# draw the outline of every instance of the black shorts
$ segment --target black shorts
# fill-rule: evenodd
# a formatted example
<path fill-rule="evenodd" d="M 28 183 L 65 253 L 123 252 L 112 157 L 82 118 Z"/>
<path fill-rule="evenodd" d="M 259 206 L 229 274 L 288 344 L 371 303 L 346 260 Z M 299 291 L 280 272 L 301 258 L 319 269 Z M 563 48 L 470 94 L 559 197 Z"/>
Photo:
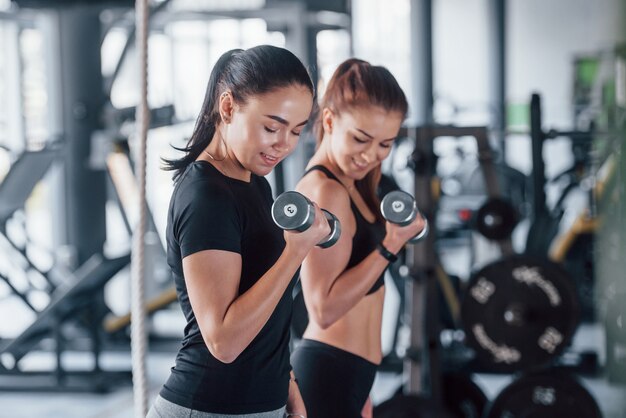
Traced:
<path fill-rule="evenodd" d="M 291 362 L 307 411 L 308 418 L 361 418 L 361 412 L 372 387 L 377 369 L 377 365 L 361 357 L 324 343 L 312 340 L 303 339 L 291 356 Z"/>

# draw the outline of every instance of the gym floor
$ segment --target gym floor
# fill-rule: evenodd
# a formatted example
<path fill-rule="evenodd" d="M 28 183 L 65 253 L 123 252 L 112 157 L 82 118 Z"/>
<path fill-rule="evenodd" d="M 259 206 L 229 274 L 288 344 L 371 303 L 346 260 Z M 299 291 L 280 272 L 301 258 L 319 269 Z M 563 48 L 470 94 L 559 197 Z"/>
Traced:
<path fill-rule="evenodd" d="M 0 393 L 0 417 L 17 418 L 133 418 L 133 397 L 131 384 L 129 383 L 107 394 L 39 393 Z M 626 418 L 626 386 L 610 385 L 602 376 L 592 378 L 583 378 L 583 384 L 591 392 L 598 403 L 605 418 Z M 149 399 L 153 401 L 162 384 L 167 378 L 175 356 L 174 352 L 160 353 L 152 352 L 147 359 L 147 366 L 149 374 Z M 597 350 L 602 361 L 603 334 L 600 327 L 593 325 L 582 325 L 577 333 L 572 348 L 576 350 Z M 372 393 L 373 404 L 380 403 L 392 395 L 401 384 L 401 377 L 391 373 L 378 373 Z M 475 381 L 490 399 L 494 398 L 502 388 L 510 382 L 511 376 L 479 374 L 474 376 Z M 130 359 L 128 353 L 106 353 L 102 359 L 103 368 L 120 369 L 130 369 Z M 70 368 L 80 366 L 89 360 L 88 355 L 77 353 L 65 358 L 66 367 Z M 40 366 L 53 361 L 52 356 L 40 354 L 29 359 L 29 364 Z"/>

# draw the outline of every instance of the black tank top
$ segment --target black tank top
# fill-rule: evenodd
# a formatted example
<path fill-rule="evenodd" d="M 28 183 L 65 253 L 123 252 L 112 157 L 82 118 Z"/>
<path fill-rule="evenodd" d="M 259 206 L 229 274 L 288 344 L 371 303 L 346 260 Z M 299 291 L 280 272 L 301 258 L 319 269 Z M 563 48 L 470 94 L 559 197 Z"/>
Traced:
<path fill-rule="evenodd" d="M 378 222 L 371 223 L 365 219 L 351 198 L 351 208 L 356 220 L 356 230 L 352 242 L 352 252 L 348 263 L 346 269 L 352 268 L 366 258 L 370 253 L 376 249 L 377 244 L 381 242 L 385 235 L 385 229 L 384 225 Z M 315 165 L 305 172 L 303 177 L 312 171 L 322 171 L 328 178 L 336 181 L 343 185 L 335 175 L 327 168 L 321 165 Z M 384 271 L 369 291 L 367 295 L 374 293 L 384 285 Z"/>

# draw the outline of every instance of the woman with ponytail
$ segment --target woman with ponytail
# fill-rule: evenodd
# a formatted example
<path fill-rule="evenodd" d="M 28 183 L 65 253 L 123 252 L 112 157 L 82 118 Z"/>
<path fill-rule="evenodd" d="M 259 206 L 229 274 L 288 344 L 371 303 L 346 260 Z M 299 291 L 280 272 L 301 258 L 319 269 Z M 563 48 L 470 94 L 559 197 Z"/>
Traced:
<path fill-rule="evenodd" d="M 316 223 L 304 233 L 282 232 L 271 219 L 272 193 L 265 176 L 295 148 L 301 131 L 309 117 L 313 101 L 313 87 L 310 77 L 301 62 L 288 50 L 270 46 L 259 46 L 246 50 L 232 50 L 221 56 L 211 73 L 203 105 L 191 138 L 180 159 L 165 161 L 166 169 L 173 170 L 175 185 L 169 208 L 166 234 L 168 263 L 173 272 L 178 298 L 187 321 L 181 347 L 169 376 L 147 417 L 187 417 L 210 418 L 233 417 L 260 418 L 305 417 L 306 413 L 289 362 L 289 328 L 292 305 L 291 294 L 299 266 L 310 249 L 331 231 L 320 209 L 316 207 Z"/>
<path fill-rule="evenodd" d="M 310 251 L 302 264 L 301 278 L 304 297 L 309 317 L 309 323 L 300 343 L 292 355 L 292 363 L 307 410 L 309 418 L 360 418 L 373 383 L 377 367 L 382 358 L 381 329 L 384 294 L 384 273 L 393 254 L 398 253 L 407 241 L 423 229 L 424 221 L 419 215 L 414 222 L 404 227 L 385 222 L 382 217 L 376 192 L 381 175 L 381 163 L 388 155 L 407 112 L 408 106 L 405 96 L 392 74 L 386 69 L 358 59 L 349 59 L 339 66 L 330 80 L 314 121 L 318 147 L 296 189 L 337 216 L 342 226 L 342 235 L 331 251 L 316 248 Z"/>

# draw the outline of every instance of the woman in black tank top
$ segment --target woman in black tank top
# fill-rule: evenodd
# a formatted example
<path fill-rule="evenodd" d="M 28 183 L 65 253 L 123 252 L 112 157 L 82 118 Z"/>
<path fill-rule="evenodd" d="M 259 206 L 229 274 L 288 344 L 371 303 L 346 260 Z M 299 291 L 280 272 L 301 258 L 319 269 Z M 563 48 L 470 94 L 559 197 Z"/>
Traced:
<path fill-rule="evenodd" d="M 342 224 L 342 235 L 335 245 L 327 249 L 315 248 L 306 257 L 301 270 L 302 288 L 309 316 L 309 323 L 301 341 L 292 355 L 291 362 L 310 418 L 360 418 L 369 408 L 364 408 L 381 356 L 380 333 L 384 295 L 384 273 L 393 254 L 399 252 L 406 242 L 422 230 L 425 221 L 420 217 L 406 227 L 385 223 L 380 212 L 376 191 L 381 174 L 381 162 L 387 157 L 407 111 L 406 97 L 389 70 L 356 59 L 350 59 L 340 65 L 330 81 L 315 119 L 314 129 L 318 145 L 307 170 L 296 189 L 337 216 Z"/>

